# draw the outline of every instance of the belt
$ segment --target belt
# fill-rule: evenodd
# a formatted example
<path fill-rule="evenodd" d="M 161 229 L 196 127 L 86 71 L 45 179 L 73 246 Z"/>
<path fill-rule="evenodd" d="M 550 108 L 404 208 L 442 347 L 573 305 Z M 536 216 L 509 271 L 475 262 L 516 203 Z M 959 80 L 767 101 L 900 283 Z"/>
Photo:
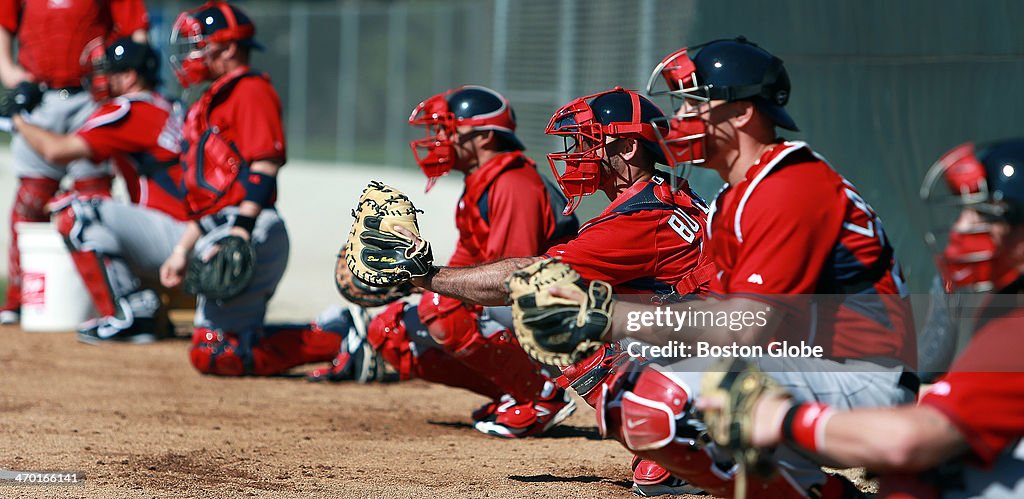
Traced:
<path fill-rule="evenodd" d="M 55 92 L 59 94 L 62 98 L 66 98 L 84 91 L 84 87 L 80 86 L 72 86 L 68 87 L 48 87 L 46 92 Z"/>
<path fill-rule="evenodd" d="M 868 358 L 838 358 L 834 360 L 846 365 L 848 362 L 871 363 L 877 364 L 883 367 L 890 368 L 901 367 L 902 371 L 897 385 L 907 389 L 916 394 L 918 393 L 921 383 L 919 376 L 913 371 L 908 368 L 899 360 L 887 357 L 870 357 Z"/>
<path fill-rule="evenodd" d="M 920 379 L 917 374 L 911 371 L 905 371 L 902 372 L 898 381 L 898 385 L 909 390 L 916 395 L 918 394 L 921 384 Z"/>

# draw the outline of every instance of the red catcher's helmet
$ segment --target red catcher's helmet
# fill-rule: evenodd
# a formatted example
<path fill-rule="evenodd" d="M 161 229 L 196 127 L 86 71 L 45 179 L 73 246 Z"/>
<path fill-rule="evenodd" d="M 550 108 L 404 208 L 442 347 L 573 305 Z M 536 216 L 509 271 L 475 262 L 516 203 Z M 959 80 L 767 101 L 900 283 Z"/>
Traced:
<path fill-rule="evenodd" d="M 610 90 L 575 99 L 555 112 L 545 130 L 545 134 L 563 137 L 564 152 L 549 153 L 547 157 L 555 177 L 569 201 L 563 213 L 567 215 L 574 211 L 583 197 L 595 193 L 601 184 L 602 156 L 600 152 L 605 146 L 605 137 L 620 138 L 634 138 L 654 156 L 656 162 L 665 163 L 664 155 L 658 145 L 659 130 L 653 122 L 664 116 L 661 110 L 652 102 L 633 91 L 617 87 Z"/>
<path fill-rule="evenodd" d="M 947 232 L 948 220 L 935 221 L 926 236 L 926 241 L 936 254 L 937 266 L 947 292 L 958 291 L 984 292 L 1001 290 L 1020 277 L 1021 273 L 1014 259 L 998 248 L 992 236 L 992 224 L 1005 223 L 1011 226 L 1024 225 L 1024 139 L 1018 138 L 983 144 L 965 143 L 954 148 L 942 156 L 926 173 L 920 192 L 922 199 L 932 204 L 928 218 L 946 210 L 946 215 L 960 217 Z M 957 215 L 949 212 L 950 208 L 962 211 Z M 964 208 L 971 210 L 965 214 Z"/>
<path fill-rule="evenodd" d="M 408 121 L 410 125 L 426 127 L 426 138 L 411 141 L 410 145 L 417 163 L 428 178 L 426 192 L 431 189 L 438 178 L 447 174 L 454 165 L 456 152 L 450 137 L 460 126 L 469 126 L 475 131 L 491 131 L 503 138 L 507 147 L 514 150 L 526 149 L 515 134 L 516 124 L 515 115 L 507 99 L 496 91 L 482 86 L 468 85 L 452 89 L 426 99 L 414 108 Z"/>
<path fill-rule="evenodd" d="M 183 87 L 193 86 L 209 79 L 210 74 L 203 55 L 211 42 L 238 42 L 242 45 L 258 49 L 263 48 L 253 40 L 255 33 L 255 26 L 249 17 L 239 8 L 222 1 L 212 0 L 194 9 L 183 12 L 179 15 L 171 29 L 170 44 L 171 49 L 170 62 L 179 81 Z"/>

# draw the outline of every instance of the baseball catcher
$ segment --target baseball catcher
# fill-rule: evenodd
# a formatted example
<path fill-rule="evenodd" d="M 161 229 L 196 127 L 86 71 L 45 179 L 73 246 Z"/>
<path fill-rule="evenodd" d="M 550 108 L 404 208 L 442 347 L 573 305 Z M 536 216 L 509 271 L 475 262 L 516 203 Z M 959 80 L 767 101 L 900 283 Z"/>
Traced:
<path fill-rule="evenodd" d="M 372 181 L 365 189 L 353 214 L 355 221 L 345 248 L 346 262 L 353 275 L 365 284 L 380 287 L 396 286 L 407 282 L 414 277 L 424 277 L 431 269 L 433 258 L 429 242 L 425 241 L 413 242 L 420 239 L 416 215 L 418 211 L 406 195 L 395 189 L 377 181 Z"/>

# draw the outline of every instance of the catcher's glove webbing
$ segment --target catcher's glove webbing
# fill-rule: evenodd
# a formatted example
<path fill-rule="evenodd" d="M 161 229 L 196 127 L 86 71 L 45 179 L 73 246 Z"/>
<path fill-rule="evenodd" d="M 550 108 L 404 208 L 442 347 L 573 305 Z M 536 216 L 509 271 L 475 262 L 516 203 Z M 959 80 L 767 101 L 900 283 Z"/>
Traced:
<path fill-rule="evenodd" d="M 346 252 L 343 246 L 336 262 L 334 278 L 337 289 L 342 296 L 350 303 L 366 308 L 376 307 L 388 304 L 412 293 L 413 287 L 410 283 L 404 283 L 394 287 L 379 287 L 368 285 L 355 278 L 350 270 L 346 261 Z"/>
<path fill-rule="evenodd" d="M 238 295 L 248 286 L 253 277 L 256 255 L 253 246 L 246 240 L 238 236 L 228 235 L 217 241 L 218 251 L 206 261 L 202 260 L 201 255 L 194 255 L 189 262 L 185 278 L 185 287 L 188 292 L 196 295 L 203 294 L 207 299 L 220 300 L 228 299 Z"/>
<path fill-rule="evenodd" d="M 395 231 L 395 227 L 402 227 L 420 239 L 416 215 L 418 211 L 404 194 L 380 182 L 372 181 L 364 191 L 353 214 L 355 221 L 345 249 L 347 266 L 355 277 L 366 284 L 379 287 L 390 287 L 404 283 L 415 277 L 427 275 L 432 269 L 433 258 L 429 242 L 421 240 L 415 247 L 410 238 Z"/>
<path fill-rule="evenodd" d="M 771 477 L 778 468 L 768 459 L 774 449 L 761 449 L 753 447 L 752 440 L 754 408 L 758 401 L 766 397 L 776 395 L 788 395 L 782 386 L 752 362 L 744 359 L 723 359 L 708 370 L 702 377 L 701 397 L 718 399 L 721 409 L 705 410 L 703 416 L 708 434 L 718 446 L 730 452 L 738 466 L 735 497 L 742 498 L 746 495 L 748 471 L 762 478 Z"/>
<path fill-rule="evenodd" d="M 613 305 L 611 285 L 601 281 L 593 281 L 587 286 L 581 277 L 572 268 L 556 259 L 540 261 L 512 274 L 507 283 L 513 305 L 513 316 L 516 334 L 524 350 L 537 361 L 558 366 L 568 366 L 576 363 L 597 351 L 604 343 L 603 339 L 610 328 Z M 551 295 L 548 289 L 552 287 L 577 290 L 586 297 L 583 303 Z"/>

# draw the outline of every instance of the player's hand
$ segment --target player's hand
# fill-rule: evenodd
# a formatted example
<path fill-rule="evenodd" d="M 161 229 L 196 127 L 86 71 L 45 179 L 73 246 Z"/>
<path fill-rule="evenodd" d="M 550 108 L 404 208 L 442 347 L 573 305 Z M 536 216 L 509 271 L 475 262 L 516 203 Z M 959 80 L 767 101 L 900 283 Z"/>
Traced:
<path fill-rule="evenodd" d="M 13 116 L 22 112 L 31 112 L 41 101 L 43 97 L 43 91 L 39 84 L 29 81 L 22 81 L 0 99 L 0 116 Z"/>
<path fill-rule="evenodd" d="M 237 236 L 240 237 L 246 241 L 251 241 L 251 235 L 249 231 L 244 228 L 236 226 L 233 226 L 229 231 L 229 235 Z"/>
<path fill-rule="evenodd" d="M 178 286 L 182 283 L 187 263 L 187 251 L 177 245 L 172 253 L 162 265 L 160 269 L 160 278 L 161 284 L 167 288 L 173 288 Z"/>

